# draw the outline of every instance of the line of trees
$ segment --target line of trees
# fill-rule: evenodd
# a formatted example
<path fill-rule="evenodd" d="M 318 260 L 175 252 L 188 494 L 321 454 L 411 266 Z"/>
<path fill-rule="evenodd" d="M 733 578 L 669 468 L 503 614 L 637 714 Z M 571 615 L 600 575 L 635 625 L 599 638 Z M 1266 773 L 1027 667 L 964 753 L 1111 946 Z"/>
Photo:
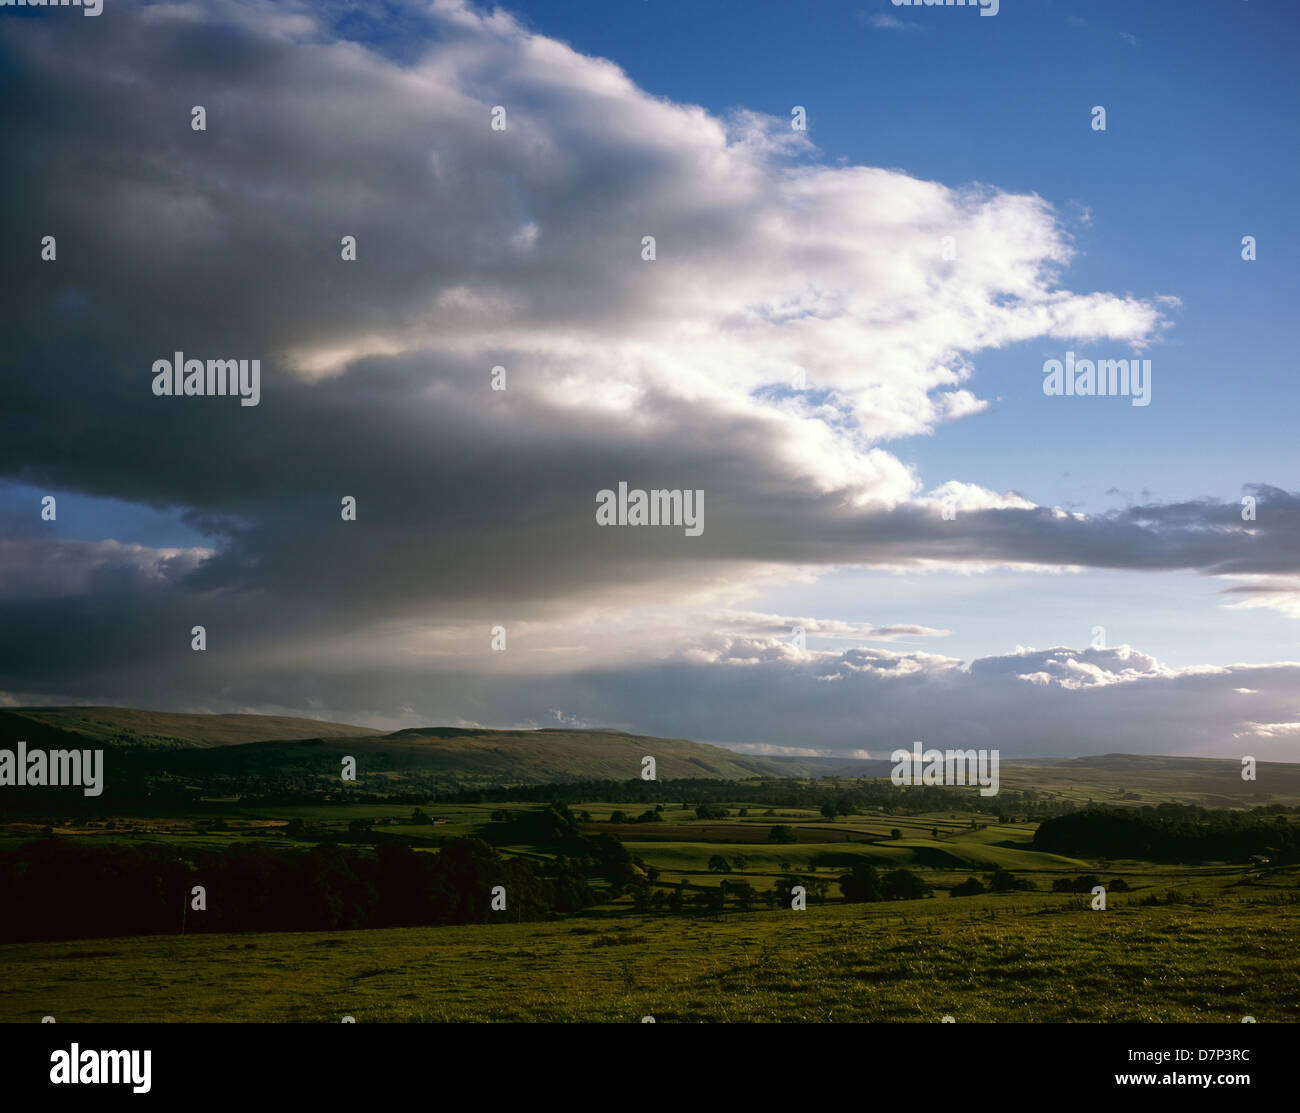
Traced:
<path fill-rule="evenodd" d="M 481 787 L 436 794 L 431 801 L 438 803 L 580 802 L 594 800 L 633 804 L 694 803 L 698 818 L 726 818 L 726 808 L 714 809 L 730 803 L 756 804 L 768 808 L 810 808 L 841 817 L 876 810 L 906 814 L 958 810 L 984 812 L 1002 820 L 1042 818 L 1075 810 L 1079 805 L 1062 797 L 1026 790 L 1003 789 L 995 797 L 982 797 L 974 787 L 932 786 L 896 786 L 887 778 L 846 779 L 837 777 L 814 780 L 763 778 L 746 781 L 715 779 L 639 780 L 587 780 L 539 785 Z"/>
<path fill-rule="evenodd" d="M 854 903 L 883 901 L 920 899 L 931 894 L 932 890 L 920 876 L 906 869 L 897 869 L 881 874 L 871 864 L 859 863 L 853 866 L 850 872 L 840 877 L 838 881 L 845 901 Z"/>
<path fill-rule="evenodd" d="M 438 853 L 421 852 L 396 843 L 380 844 L 374 852 L 324 844 L 301 851 L 237 844 L 218 850 L 191 852 L 184 858 L 174 846 L 91 844 L 53 838 L 30 842 L 0 854 L 0 939 L 6 942 L 170 933 L 186 932 L 307 931 L 546 919 L 587 908 L 598 900 L 589 882 L 589 871 L 567 857 L 542 863 L 504 856 L 480 839 L 450 839 Z M 604 864 L 626 885 L 631 860 Z M 494 885 L 505 887 L 505 911 L 492 909 Z M 195 909 L 194 886 L 202 886 L 204 910 Z"/>
<path fill-rule="evenodd" d="M 975 895 L 989 892 L 1000 893 L 1037 890 L 1038 886 L 1036 882 L 1029 878 L 1018 877 L 999 866 L 992 874 L 985 875 L 985 882 L 973 875 L 947 890 L 949 894 L 956 897 Z"/>
<path fill-rule="evenodd" d="M 1259 809 L 1249 812 L 1204 809 L 1193 805 L 1164 804 L 1154 807 L 1119 809 L 1092 809 L 1044 821 L 1036 830 L 1032 846 L 1037 850 L 1074 857 L 1097 858 L 1129 858 L 1167 862 L 1244 861 L 1254 854 L 1268 854 L 1275 864 L 1300 861 L 1300 827 L 1277 809 Z"/>

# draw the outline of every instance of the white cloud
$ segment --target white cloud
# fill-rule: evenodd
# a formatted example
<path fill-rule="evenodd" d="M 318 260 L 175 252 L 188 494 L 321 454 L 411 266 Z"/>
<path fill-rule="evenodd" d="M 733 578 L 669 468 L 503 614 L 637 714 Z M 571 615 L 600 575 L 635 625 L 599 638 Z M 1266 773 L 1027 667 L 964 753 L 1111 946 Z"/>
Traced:
<path fill-rule="evenodd" d="M 1234 738 L 1253 738 L 1263 740 L 1292 739 L 1300 739 L 1300 722 L 1262 723 L 1248 721 L 1242 724 L 1245 729 L 1234 734 Z"/>
<path fill-rule="evenodd" d="M 879 30 L 912 31 L 923 31 L 923 25 L 910 21 L 905 21 L 894 15 L 886 13 L 873 13 L 865 19 L 868 25 Z"/>

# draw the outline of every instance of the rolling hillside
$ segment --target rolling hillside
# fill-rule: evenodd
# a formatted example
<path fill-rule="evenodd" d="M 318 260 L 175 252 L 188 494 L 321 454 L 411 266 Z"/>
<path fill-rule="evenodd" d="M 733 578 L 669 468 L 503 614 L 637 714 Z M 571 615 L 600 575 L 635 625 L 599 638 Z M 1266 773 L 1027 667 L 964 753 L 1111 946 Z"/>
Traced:
<path fill-rule="evenodd" d="M 360 726 L 303 718 L 237 714 L 183 714 L 114 707 L 34 707 L 0 710 L 0 747 L 11 747 L 21 739 L 31 747 L 62 748 L 100 744 L 120 752 L 136 769 L 181 776 L 252 778 L 338 778 L 342 757 L 356 757 L 359 775 L 374 787 L 379 780 L 428 789 L 639 778 L 644 755 L 656 758 L 658 779 L 845 778 L 889 776 L 888 760 L 745 755 L 714 744 L 636 735 L 614 730 L 500 730 L 426 727 L 384 734 Z M 1260 762 L 1256 781 L 1242 781 L 1239 760 L 1113 754 L 1061 760 L 1002 760 L 1001 787 L 1067 798 L 1080 805 L 1139 805 L 1173 801 L 1212 807 L 1249 807 L 1264 803 L 1300 804 L 1300 763 Z"/>
<path fill-rule="evenodd" d="M 1240 760 L 1142 755 L 1110 754 L 1039 763 L 1002 762 L 1001 785 L 1006 788 L 1058 793 L 1085 805 L 1090 799 L 1097 805 L 1153 805 L 1168 801 L 1211 807 L 1248 807 L 1263 804 L 1300 805 L 1300 763 L 1259 761 L 1254 782 L 1243 780 Z"/>
<path fill-rule="evenodd" d="M 721 747 L 684 740 L 652 738 L 611 731 L 540 730 L 534 731 L 501 731 L 443 728 L 401 730 L 388 735 L 345 738 L 313 738 L 296 741 L 263 742 L 187 755 L 184 769 L 244 776 L 272 774 L 337 774 L 344 756 L 356 757 L 359 777 L 381 775 L 397 779 L 416 774 L 452 785 L 529 784 L 601 779 L 626 780 L 641 776 L 643 756 L 654 756 L 658 779 L 706 778 L 729 779 L 806 776 L 809 771 L 797 765 L 776 765 L 764 758 L 741 755 Z"/>
<path fill-rule="evenodd" d="M 32 746 L 85 746 L 90 742 L 118 746 L 136 746 L 159 749 L 210 748 L 272 740 L 310 737 L 361 736 L 380 733 L 367 728 L 312 719 L 244 714 L 184 714 L 115 707 L 76 707 L 18 708 L 0 711 L 0 745 L 9 746 L 22 739 Z"/>

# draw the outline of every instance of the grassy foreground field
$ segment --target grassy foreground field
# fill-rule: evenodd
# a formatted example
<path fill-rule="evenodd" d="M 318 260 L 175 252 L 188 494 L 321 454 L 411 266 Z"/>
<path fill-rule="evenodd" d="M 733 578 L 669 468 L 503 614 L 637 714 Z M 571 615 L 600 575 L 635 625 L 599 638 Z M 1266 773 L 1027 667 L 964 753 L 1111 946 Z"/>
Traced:
<path fill-rule="evenodd" d="M 806 910 L 663 918 L 572 919 L 554 923 L 475 925 L 346 932 L 176 936 L 0 946 L 0 1021 L 130 1021 L 337 1022 L 346 1014 L 361 1022 L 523 1021 L 707 1021 L 740 1022 L 875 1021 L 1059 1021 L 1238 1022 L 1247 1014 L 1262 1022 L 1300 1020 L 1300 911 L 1292 878 L 1183 891 L 1181 904 L 1147 907 L 1115 894 L 1107 912 L 1091 912 L 1084 897 L 1025 893 L 873 904 L 811 906 Z"/>

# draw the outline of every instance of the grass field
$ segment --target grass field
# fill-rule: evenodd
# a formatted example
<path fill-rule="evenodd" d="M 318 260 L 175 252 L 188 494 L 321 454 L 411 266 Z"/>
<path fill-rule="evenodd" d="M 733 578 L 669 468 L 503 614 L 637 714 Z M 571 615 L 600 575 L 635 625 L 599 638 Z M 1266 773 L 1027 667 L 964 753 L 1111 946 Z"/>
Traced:
<path fill-rule="evenodd" d="M 1091 912 L 1084 897 L 1026 893 L 863 905 L 810 905 L 807 910 L 663 918 L 575 919 L 545 924 L 507 924 L 346 932 L 159 937 L 0 946 L 0 1021 L 185 1021 L 336 1021 L 349 1014 L 359 1022 L 548 1021 L 758 1021 L 959 1021 L 1238 1021 L 1246 1014 L 1261 1022 L 1300 1020 L 1300 907 L 1294 873 L 1251 881 L 1204 878 L 1178 888 L 1188 903 L 1140 908 L 1135 894 L 1113 897 L 1108 912 Z"/>

